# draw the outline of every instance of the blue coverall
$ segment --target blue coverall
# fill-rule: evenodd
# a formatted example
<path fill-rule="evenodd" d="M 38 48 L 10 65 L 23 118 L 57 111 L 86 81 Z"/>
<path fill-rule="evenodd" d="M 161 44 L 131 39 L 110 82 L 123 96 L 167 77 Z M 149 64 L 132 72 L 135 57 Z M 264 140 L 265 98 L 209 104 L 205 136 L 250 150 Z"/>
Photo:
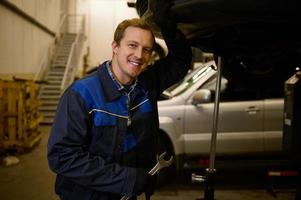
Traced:
<path fill-rule="evenodd" d="M 90 75 L 74 82 L 64 93 L 60 100 L 48 143 L 48 160 L 50 168 L 57 174 L 55 189 L 62 199 L 83 200 L 105 200 L 119 198 L 124 195 L 133 195 L 133 189 L 136 178 L 136 168 L 152 168 L 156 162 L 156 139 L 159 126 L 157 104 L 157 99 L 164 90 L 184 77 L 191 65 L 191 49 L 183 36 L 177 39 L 165 41 L 169 50 L 168 55 L 151 66 L 139 76 L 129 92 L 113 78 L 108 66 L 110 61 L 105 62 L 99 66 L 97 71 Z"/>

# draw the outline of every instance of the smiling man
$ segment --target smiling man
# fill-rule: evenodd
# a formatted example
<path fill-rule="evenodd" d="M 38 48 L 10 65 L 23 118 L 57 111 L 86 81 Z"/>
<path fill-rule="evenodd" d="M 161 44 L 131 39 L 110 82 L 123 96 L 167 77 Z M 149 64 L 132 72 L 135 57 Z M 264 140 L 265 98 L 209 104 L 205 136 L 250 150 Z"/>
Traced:
<path fill-rule="evenodd" d="M 154 44 L 154 37 L 151 31 L 146 28 L 146 29 L 141 28 L 133 26 L 127 27 L 129 21 L 120 25 L 116 31 L 114 40 L 112 44 L 113 53 L 112 64 L 113 73 L 120 82 L 125 85 L 130 84 L 147 66 L 152 54 L 152 48 Z M 122 40 L 121 40 L 120 36 L 120 32 L 124 32 Z M 122 30 L 126 27 L 126 30 Z"/>
<path fill-rule="evenodd" d="M 119 199 L 124 195 L 134 198 L 144 192 L 148 198 L 153 193 L 155 184 L 153 178 L 148 175 L 148 171 L 155 165 L 157 156 L 156 145 L 157 132 L 159 127 L 157 105 L 157 99 L 164 90 L 184 77 L 190 66 L 191 58 L 191 51 L 183 35 L 176 30 L 176 23 L 173 29 L 162 30 L 163 37 L 168 30 L 168 36 L 164 37 L 170 53 L 164 58 L 155 62 L 153 66 L 148 66 L 151 56 L 154 43 L 154 36 L 148 24 L 140 19 L 129 19 L 120 23 L 115 32 L 112 44 L 113 59 L 102 63 L 96 72 L 75 82 L 66 90 L 61 98 L 48 143 L 48 159 L 50 168 L 57 174 L 55 190 L 61 199 L 92 200 L 102 200 Z"/>

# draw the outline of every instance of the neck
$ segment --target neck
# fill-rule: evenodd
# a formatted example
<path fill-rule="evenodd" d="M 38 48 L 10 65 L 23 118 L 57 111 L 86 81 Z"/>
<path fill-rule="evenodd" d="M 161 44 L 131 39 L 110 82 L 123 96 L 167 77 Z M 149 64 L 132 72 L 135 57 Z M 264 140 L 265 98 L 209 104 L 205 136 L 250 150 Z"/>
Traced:
<path fill-rule="evenodd" d="M 119 81 L 122 85 L 128 85 L 132 84 L 133 80 L 133 79 L 130 78 L 125 76 L 122 76 L 122 72 L 120 70 L 116 65 L 113 59 L 112 60 L 110 67 L 111 70 L 115 79 Z"/>

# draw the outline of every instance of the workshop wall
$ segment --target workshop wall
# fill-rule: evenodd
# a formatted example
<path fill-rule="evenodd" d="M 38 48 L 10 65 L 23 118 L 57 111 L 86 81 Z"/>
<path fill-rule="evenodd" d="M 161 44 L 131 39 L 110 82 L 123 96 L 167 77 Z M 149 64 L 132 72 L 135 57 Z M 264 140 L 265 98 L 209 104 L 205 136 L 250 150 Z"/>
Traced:
<path fill-rule="evenodd" d="M 111 58 L 112 54 L 111 45 L 113 38 L 114 31 L 118 23 L 127 18 L 138 17 L 135 9 L 127 6 L 127 0 L 10 0 L 8 1 L 24 12 L 29 15 L 52 31 L 56 33 L 58 32 L 60 16 L 61 13 L 78 14 L 86 14 L 86 34 L 87 38 L 84 53 L 87 51 L 87 47 L 89 47 L 89 67 L 97 66 L 99 63 Z M 0 51 L 0 79 L 11 79 L 12 74 L 22 78 L 33 78 L 39 72 L 44 60 L 49 54 L 50 48 L 54 41 L 53 37 L 21 17 L 4 6 L 0 4 L 0 42 L 1 46 Z"/>
<path fill-rule="evenodd" d="M 87 44 L 90 48 L 89 63 L 90 67 L 97 66 L 99 63 L 111 58 L 112 54 L 111 44 L 113 40 L 113 36 L 116 26 L 123 20 L 127 18 L 133 18 L 138 16 L 134 8 L 128 8 L 126 0 L 77 0 L 77 5 L 72 8 L 78 13 L 82 13 L 86 14 L 86 26 Z M 70 5 L 69 9 L 72 7 Z"/>
<path fill-rule="evenodd" d="M 53 37 L 4 6 L 0 4 L 0 42 L 1 46 L 0 51 L 0 78 L 6 78 L 8 79 L 13 75 L 21 76 L 27 78 L 33 78 L 39 70 L 42 61 L 48 53 L 50 44 L 54 42 L 54 37 Z M 9 2 L 33 18 L 53 32 L 57 32 L 60 15 L 60 0 L 9 0 Z"/>

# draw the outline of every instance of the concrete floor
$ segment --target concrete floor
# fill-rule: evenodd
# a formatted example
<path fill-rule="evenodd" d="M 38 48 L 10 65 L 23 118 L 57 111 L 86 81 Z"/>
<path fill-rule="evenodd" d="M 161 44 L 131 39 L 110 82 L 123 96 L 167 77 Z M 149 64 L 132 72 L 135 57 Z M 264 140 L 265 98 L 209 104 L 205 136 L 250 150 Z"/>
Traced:
<path fill-rule="evenodd" d="M 56 200 L 60 199 L 54 194 L 54 186 L 55 176 L 48 168 L 46 157 L 46 146 L 50 127 L 46 126 L 40 128 L 44 131 L 41 142 L 38 145 L 34 147 L 32 151 L 22 155 L 17 155 L 20 163 L 9 166 L 0 165 L 0 200 Z M 240 180 L 237 180 L 231 176 L 227 177 L 225 181 L 216 186 L 215 195 L 215 199 L 230 200 L 275 200 L 290 200 L 294 199 L 294 190 L 277 191 L 277 198 L 273 197 L 266 189 L 262 183 L 263 179 L 257 177 L 251 174 L 242 172 L 248 177 L 242 179 L 244 184 L 240 184 Z M 203 194 L 204 187 L 200 185 L 194 185 L 182 180 L 187 180 L 190 178 L 180 178 L 168 185 L 157 190 L 152 199 L 155 200 L 195 200 L 203 198 Z M 145 198 L 141 196 L 137 199 L 142 200 Z M 189 173 L 184 173 L 185 175 L 189 176 Z"/>

